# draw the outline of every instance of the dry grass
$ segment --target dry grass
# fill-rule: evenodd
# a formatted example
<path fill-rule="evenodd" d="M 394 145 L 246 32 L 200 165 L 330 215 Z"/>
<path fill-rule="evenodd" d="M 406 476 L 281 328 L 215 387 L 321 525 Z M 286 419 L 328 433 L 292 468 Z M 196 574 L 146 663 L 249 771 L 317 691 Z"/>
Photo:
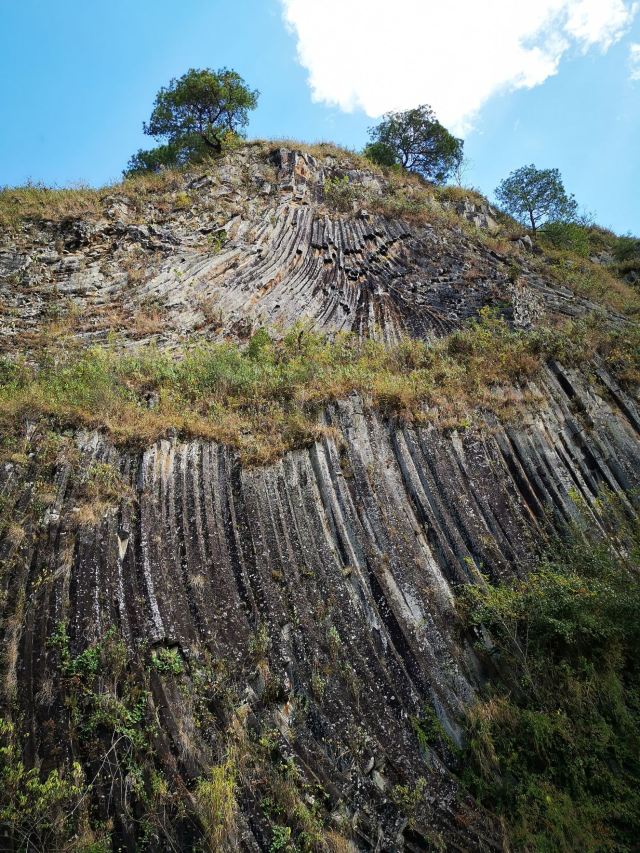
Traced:
<path fill-rule="evenodd" d="M 101 212 L 101 200 L 108 189 L 97 190 L 88 187 L 70 188 L 49 188 L 41 184 L 29 183 L 21 187 L 0 189 L 0 227 L 11 229 L 16 228 L 24 219 L 51 220 L 57 221 L 69 218 L 94 217 Z"/>
<path fill-rule="evenodd" d="M 335 831 L 327 832 L 324 840 L 330 853 L 357 853 L 357 848 L 354 843 Z"/>
<path fill-rule="evenodd" d="M 539 271 L 561 285 L 571 290 L 579 296 L 586 298 L 627 316 L 640 316 L 640 292 L 613 274 L 609 268 L 569 252 L 555 250 L 547 248 L 543 257 L 536 262 Z"/>
<path fill-rule="evenodd" d="M 104 349 L 46 355 L 40 368 L 14 367 L 5 370 L 6 380 L 0 387 L 0 424 L 8 435 L 21 432 L 21 423 L 45 419 L 62 426 L 104 429 L 117 444 L 145 446 L 170 432 L 211 440 L 237 448 L 246 464 L 271 462 L 290 449 L 307 446 L 329 433 L 319 414 L 327 404 L 357 392 L 370 405 L 403 421 L 419 423 L 435 422 L 442 427 L 464 427 L 483 422 L 482 413 L 490 410 L 503 419 L 512 418 L 525 407 L 540 403 L 528 385 L 548 357 L 575 363 L 590 360 L 597 351 L 620 377 L 632 382 L 640 373 L 640 343 L 635 327 L 610 335 L 598 322 L 577 324 L 555 331 L 515 332 L 486 312 L 477 323 L 432 345 L 409 339 L 391 347 L 352 335 L 340 335 L 332 342 L 296 327 L 277 343 L 261 330 L 243 351 L 229 344 L 204 344 L 177 357 L 146 346 L 127 354 Z"/>
<path fill-rule="evenodd" d="M 488 205 L 486 197 L 481 194 L 479 190 L 451 185 L 446 186 L 439 186 L 435 188 L 435 194 L 437 199 L 442 202 L 461 203 L 468 201 L 477 205 Z"/>
<path fill-rule="evenodd" d="M 50 353 L 53 357 L 58 349 L 66 350 L 82 347 L 81 340 L 75 336 L 93 319 L 81 314 L 75 305 L 61 305 L 52 319 L 46 319 L 39 325 L 21 332 L 20 337 L 20 345 L 23 350 L 36 350 Z M 110 322 L 112 317 L 110 311 Z"/>
<path fill-rule="evenodd" d="M 161 334 L 166 330 L 167 322 L 167 317 L 166 310 L 161 306 L 153 304 L 151 305 L 144 305 L 137 309 L 133 310 L 126 324 L 127 332 L 135 338 L 143 338 Z"/>
<path fill-rule="evenodd" d="M 134 176 L 113 184 L 98 188 L 84 186 L 65 188 L 48 187 L 37 183 L 29 183 L 19 187 L 0 189 L 0 227 L 13 230 L 26 220 L 49 221 L 57 222 L 77 218 L 96 218 L 103 214 L 106 200 L 111 196 L 122 196 L 136 208 L 148 198 L 174 192 L 183 188 L 185 169 L 169 169 L 156 173 Z M 169 209 L 174 205 L 173 198 L 169 205 Z"/>
<path fill-rule="evenodd" d="M 203 326 L 214 330 L 220 328 L 223 324 L 223 314 L 219 305 L 220 295 L 216 293 L 210 296 L 197 296 L 195 301 L 204 318 L 204 322 Z"/>
<path fill-rule="evenodd" d="M 339 164 L 351 169 L 355 168 L 378 175 L 384 175 L 384 169 L 367 158 L 357 151 L 340 146 L 332 142 L 320 141 L 311 143 L 293 139 L 281 138 L 283 139 L 259 140 L 249 144 L 259 146 L 266 151 L 272 151 L 277 148 L 284 148 L 308 154 L 319 160 L 327 158 L 332 158 Z"/>
<path fill-rule="evenodd" d="M 130 485 L 113 466 L 107 463 L 93 463 L 82 476 L 82 483 L 78 497 L 78 502 L 73 511 L 75 523 L 80 526 L 92 526 L 96 524 L 108 513 L 116 510 L 123 502 L 132 503 L 134 499 L 134 491 Z"/>
<path fill-rule="evenodd" d="M 210 853 L 219 853 L 219 851 L 236 849 L 234 840 L 237 808 L 236 795 L 235 765 L 232 757 L 222 764 L 214 766 L 210 769 L 208 777 L 200 780 L 197 785 L 194 795 L 197 811 L 204 830 L 204 839 Z"/>

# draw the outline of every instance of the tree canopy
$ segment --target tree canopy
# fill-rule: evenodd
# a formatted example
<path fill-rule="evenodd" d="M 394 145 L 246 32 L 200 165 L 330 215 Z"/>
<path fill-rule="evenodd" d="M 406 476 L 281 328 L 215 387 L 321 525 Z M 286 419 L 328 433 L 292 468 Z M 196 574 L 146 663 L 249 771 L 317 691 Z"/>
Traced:
<path fill-rule="evenodd" d="M 156 172 L 163 168 L 169 168 L 182 165 L 196 158 L 196 154 L 202 152 L 203 146 L 187 144 L 186 140 L 179 144 L 164 144 L 148 150 L 141 149 L 129 159 L 125 175 L 131 175 L 149 172 Z"/>
<path fill-rule="evenodd" d="M 530 227 L 534 232 L 543 224 L 549 222 L 568 222 L 575 218 L 578 206 L 574 196 L 566 193 L 560 173 L 558 169 L 538 169 L 532 164 L 515 170 L 496 187 L 495 193 L 504 210 L 520 222 Z"/>
<path fill-rule="evenodd" d="M 455 169 L 463 157 L 463 141 L 455 137 L 439 122 L 430 106 L 423 105 L 403 112 L 388 112 L 378 125 L 369 129 L 370 143 L 365 149 L 365 155 L 379 164 L 388 166 L 399 165 L 408 170 L 419 174 L 427 180 L 438 183 L 444 182 Z"/>
<path fill-rule="evenodd" d="M 222 149 L 224 139 L 227 134 L 241 135 L 248 122 L 248 113 L 257 106 L 259 91 L 250 89 L 238 72 L 224 68 L 215 71 L 208 69 L 190 69 L 180 78 L 172 79 L 167 87 L 161 88 L 156 96 L 149 122 L 143 124 L 144 133 L 163 143 L 150 151 L 140 150 L 130 160 L 126 173 L 155 170 L 164 166 L 179 165 L 205 153 L 219 153 Z"/>

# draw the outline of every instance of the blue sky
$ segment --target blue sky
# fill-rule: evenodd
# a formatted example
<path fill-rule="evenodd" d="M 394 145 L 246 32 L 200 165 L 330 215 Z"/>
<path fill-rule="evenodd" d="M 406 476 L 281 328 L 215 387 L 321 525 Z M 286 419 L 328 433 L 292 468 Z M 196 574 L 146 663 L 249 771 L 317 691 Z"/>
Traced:
<path fill-rule="evenodd" d="M 490 195 L 499 180 L 522 163 L 559 167 L 567 188 L 598 221 L 621 232 L 640 232 L 640 79 L 632 80 L 632 45 L 640 43 L 640 17 L 626 0 L 590 0 L 590 10 L 600 6 L 601 18 L 585 18 L 582 0 L 535 0 L 536 11 L 547 4 L 543 22 L 512 14 L 501 33 L 494 27 L 478 34 L 478 22 L 459 23 L 453 33 L 443 5 L 426 0 L 395 0 L 394 16 L 416 3 L 426 16 L 411 38 L 388 26 L 381 14 L 389 14 L 389 4 L 366 0 L 368 27 L 349 23 L 349 5 L 356 16 L 363 0 L 340 0 L 341 17 L 331 14 L 331 0 L 180 0 L 111 0 L 107 3 L 84 0 L 0 0 L 0 84 L 5 118 L 0 136 L 0 185 L 16 185 L 30 179 L 60 186 L 82 182 L 98 185 L 117 179 L 131 154 L 154 143 L 141 130 L 158 88 L 191 67 L 233 67 L 262 94 L 251 120 L 249 136 L 331 140 L 357 149 L 367 141 L 366 131 L 379 111 L 430 101 L 449 126 L 464 131 L 466 152 L 472 164 L 465 180 Z M 463 5 L 470 0 L 448 0 L 447 8 Z M 287 8 L 289 27 L 283 21 L 283 3 Z M 498 8 L 502 22 L 509 16 Z"/>

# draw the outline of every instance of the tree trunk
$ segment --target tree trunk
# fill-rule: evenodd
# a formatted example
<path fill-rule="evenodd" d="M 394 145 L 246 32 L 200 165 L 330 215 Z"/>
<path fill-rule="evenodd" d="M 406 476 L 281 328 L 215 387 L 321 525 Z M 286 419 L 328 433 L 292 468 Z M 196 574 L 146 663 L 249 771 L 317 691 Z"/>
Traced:
<path fill-rule="evenodd" d="M 217 137 L 213 137 L 213 140 L 209 139 L 205 134 L 201 134 L 201 136 L 206 145 L 217 153 L 222 153 L 222 143 Z"/>

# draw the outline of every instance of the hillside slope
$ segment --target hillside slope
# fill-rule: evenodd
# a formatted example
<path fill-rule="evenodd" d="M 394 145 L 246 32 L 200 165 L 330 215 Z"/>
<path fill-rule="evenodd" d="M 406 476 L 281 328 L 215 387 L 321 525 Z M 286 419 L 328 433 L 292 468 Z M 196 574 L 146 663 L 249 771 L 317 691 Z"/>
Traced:
<path fill-rule="evenodd" d="M 17 768 L 9 784 L 29 789 L 20 774 L 37 767 L 41 784 L 4 825 L 8 849 L 72 849 L 169 850 L 501 850 L 505 843 L 501 826 L 459 784 L 456 751 L 463 741 L 463 715 L 493 671 L 475 644 L 484 638 L 462 627 L 455 602 L 461 585 L 522 575 L 536 562 L 544 531 L 578 519 L 577 498 L 594 528 L 602 523 L 599 496 L 605 486 L 633 513 L 640 480 L 636 297 L 621 284 L 609 289 L 597 265 L 577 269 L 535 252 L 477 196 L 426 188 L 412 178 L 382 173 L 346 153 L 255 144 L 230 153 L 217 163 L 93 193 L 8 196 L 0 259 L 2 465 L 0 469 L 3 753 Z"/>

